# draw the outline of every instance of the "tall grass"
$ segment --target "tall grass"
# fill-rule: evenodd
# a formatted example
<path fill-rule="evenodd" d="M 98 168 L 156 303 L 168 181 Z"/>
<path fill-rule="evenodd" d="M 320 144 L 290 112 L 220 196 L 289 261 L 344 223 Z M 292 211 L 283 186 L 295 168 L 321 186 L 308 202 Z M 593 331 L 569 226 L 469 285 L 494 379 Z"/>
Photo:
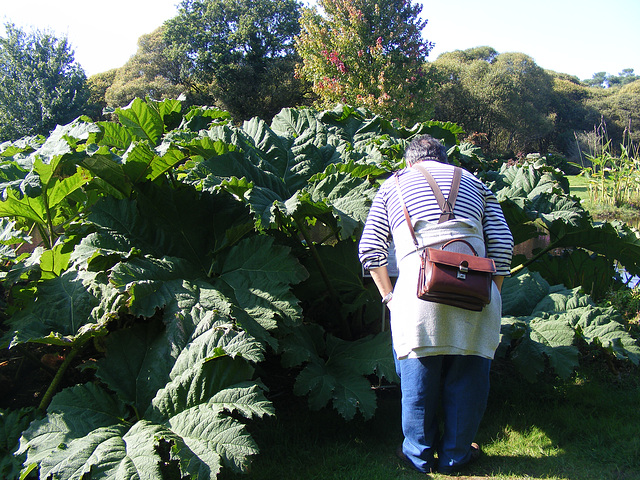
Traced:
<path fill-rule="evenodd" d="M 624 130 L 623 143 L 619 147 L 619 151 L 615 152 L 611 140 L 607 139 L 606 126 L 604 122 L 597 126 L 586 138 L 587 152 L 583 152 L 588 162 L 581 165 L 573 164 L 581 169 L 581 173 L 587 180 L 589 188 L 589 199 L 594 205 L 618 207 L 626 205 L 640 206 L 640 145 L 633 145 L 629 129 Z"/>

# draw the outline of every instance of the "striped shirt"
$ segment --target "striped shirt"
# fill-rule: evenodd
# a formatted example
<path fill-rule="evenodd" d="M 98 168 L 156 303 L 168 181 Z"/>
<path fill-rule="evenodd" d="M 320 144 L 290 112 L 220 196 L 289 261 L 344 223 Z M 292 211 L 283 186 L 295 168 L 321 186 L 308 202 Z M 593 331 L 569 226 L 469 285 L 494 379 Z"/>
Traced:
<path fill-rule="evenodd" d="M 464 218 L 479 221 L 483 227 L 486 251 L 486 256 L 493 259 L 496 265 L 496 275 L 509 276 L 513 247 L 513 238 L 505 219 L 499 203 L 491 190 L 469 172 L 463 170 L 458 194 L 454 209 L 454 216 L 459 219 Z M 388 251 L 393 232 L 399 228 L 407 228 L 401 202 L 397 194 L 395 177 L 391 177 L 383 183 L 375 197 L 368 215 L 359 245 L 359 258 L 366 270 L 387 265 Z M 397 173 L 401 191 L 412 221 L 423 220 L 438 223 L 441 211 L 426 179 L 417 169 L 407 168 Z M 433 161 L 421 162 L 430 172 L 440 187 L 445 198 L 449 195 L 454 170 L 454 166 Z"/>

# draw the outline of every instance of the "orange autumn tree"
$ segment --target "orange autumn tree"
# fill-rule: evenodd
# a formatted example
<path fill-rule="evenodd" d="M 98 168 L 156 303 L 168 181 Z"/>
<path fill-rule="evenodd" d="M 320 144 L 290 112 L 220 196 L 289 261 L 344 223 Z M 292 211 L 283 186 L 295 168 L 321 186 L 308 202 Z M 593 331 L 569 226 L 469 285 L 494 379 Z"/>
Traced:
<path fill-rule="evenodd" d="M 431 99 L 435 88 L 435 82 L 426 58 L 434 45 L 421 36 L 427 21 L 419 18 L 422 7 L 407 0 L 318 0 L 319 8 L 303 8 L 300 21 L 301 31 L 294 43 L 303 63 L 298 64 L 296 72 L 298 76 L 312 83 L 314 92 L 318 95 L 318 107 L 327 108 L 339 103 L 366 108 L 373 112 L 389 118 L 397 118 L 406 125 L 416 122 L 429 120 L 433 111 Z"/>

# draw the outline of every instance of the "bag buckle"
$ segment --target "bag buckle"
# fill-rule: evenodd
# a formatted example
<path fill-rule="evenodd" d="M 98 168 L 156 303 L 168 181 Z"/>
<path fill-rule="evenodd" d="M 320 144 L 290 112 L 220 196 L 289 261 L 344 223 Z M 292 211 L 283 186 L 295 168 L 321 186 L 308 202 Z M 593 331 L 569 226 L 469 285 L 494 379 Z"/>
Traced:
<path fill-rule="evenodd" d="M 467 279 L 466 278 L 466 272 L 467 274 L 469 270 L 468 267 L 468 262 L 464 261 L 460 263 L 459 268 L 457 274 L 457 278 L 463 280 Z"/>

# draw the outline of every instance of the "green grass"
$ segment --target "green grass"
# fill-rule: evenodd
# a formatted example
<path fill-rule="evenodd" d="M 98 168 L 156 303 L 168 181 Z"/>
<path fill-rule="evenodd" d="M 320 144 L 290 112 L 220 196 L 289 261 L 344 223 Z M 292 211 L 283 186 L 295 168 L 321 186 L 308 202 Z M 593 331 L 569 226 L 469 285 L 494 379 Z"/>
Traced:
<path fill-rule="evenodd" d="M 637 370 L 625 372 L 618 378 L 607 372 L 600 372 L 589 377 L 577 377 L 564 385 L 553 381 L 531 385 L 513 375 L 505 365 L 495 364 L 490 402 L 477 438 L 483 449 L 483 455 L 463 479 L 596 480 L 640 480 L 640 383 Z M 241 476 L 223 472 L 221 479 L 265 480 L 270 479 L 374 480 L 419 479 L 427 476 L 405 468 L 393 453 L 402 439 L 400 428 L 400 400 L 397 391 L 378 392 L 378 411 L 375 417 L 367 422 L 359 418 L 345 423 L 334 411 L 309 412 L 303 399 L 283 395 L 274 399 L 278 417 L 252 423 L 250 429 L 262 451 L 255 459 L 250 474 Z M 435 474 L 431 478 L 440 480 L 452 477 Z"/>
<path fill-rule="evenodd" d="M 567 176 L 569 181 L 571 194 L 577 196 L 581 201 L 583 206 L 592 216 L 596 220 L 608 220 L 617 219 L 627 223 L 627 224 L 636 228 L 640 228 L 640 199 L 636 199 L 632 205 L 623 205 L 618 207 L 610 205 L 605 205 L 590 201 L 588 181 L 584 176 Z"/>

